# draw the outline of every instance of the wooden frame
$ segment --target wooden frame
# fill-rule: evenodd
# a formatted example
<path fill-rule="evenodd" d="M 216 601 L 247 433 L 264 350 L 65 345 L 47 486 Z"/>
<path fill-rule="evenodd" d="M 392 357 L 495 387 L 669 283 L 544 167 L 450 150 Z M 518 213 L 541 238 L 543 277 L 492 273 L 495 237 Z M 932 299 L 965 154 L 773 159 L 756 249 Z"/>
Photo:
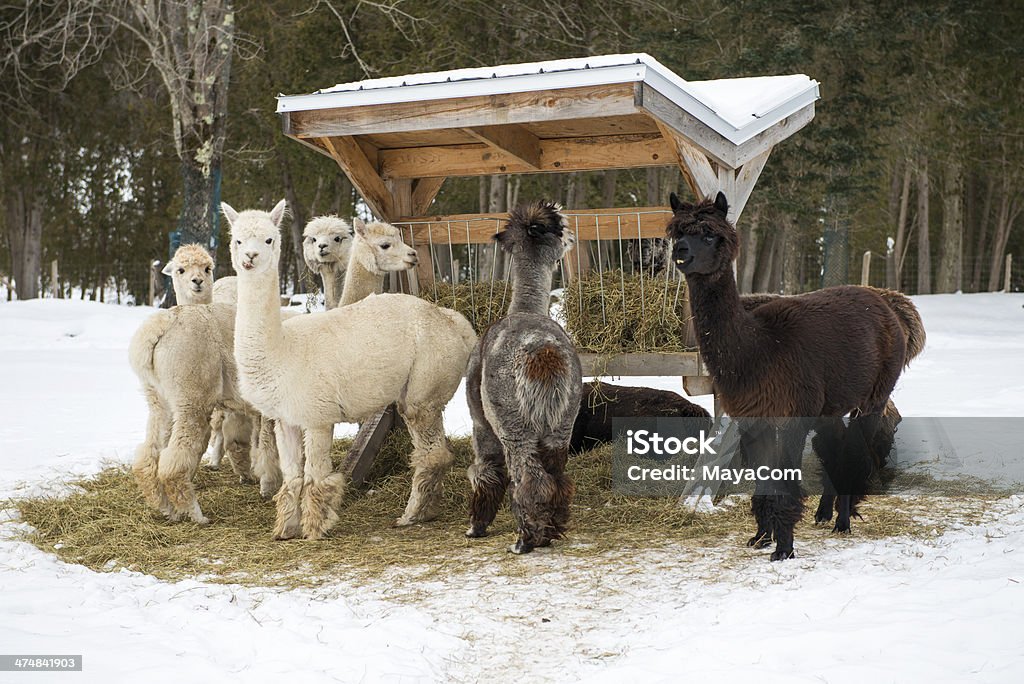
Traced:
<path fill-rule="evenodd" d="M 693 195 L 699 198 L 724 191 L 730 202 L 730 220 L 737 222 L 773 147 L 814 119 L 813 99 L 768 127 L 736 144 L 644 79 L 630 81 L 508 92 L 508 88 L 492 94 L 317 108 L 282 110 L 283 134 L 335 160 L 374 213 L 404 230 L 420 255 L 420 265 L 408 284 L 413 293 L 434 279 L 430 245 L 443 243 L 480 244 L 488 242 L 506 215 L 478 214 L 427 217 L 430 205 L 448 176 L 557 172 L 677 165 Z M 697 352 L 678 354 L 625 354 L 602 360 L 582 353 L 585 375 L 600 371 L 612 375 L 679 375 L 689 393 L 712 393 L 712 386 Z M 567 211 L 580 240 L 662 236 L 669 210 L 663 207 Z M 385 413 L 366 423 L 345 466 L 354 478 L 363 476 L 393 418 Z"/>

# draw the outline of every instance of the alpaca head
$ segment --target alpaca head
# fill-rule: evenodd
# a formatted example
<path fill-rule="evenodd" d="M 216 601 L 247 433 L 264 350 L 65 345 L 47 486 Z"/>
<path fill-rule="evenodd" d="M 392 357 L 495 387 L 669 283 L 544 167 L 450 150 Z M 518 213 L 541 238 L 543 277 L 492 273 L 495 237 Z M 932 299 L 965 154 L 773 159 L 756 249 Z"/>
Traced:
<path fill-rule="evenodd" d="M 226 203 L 221 203 L 222 210 L 230 225 L 231 238 L 230 247 L 232 263 L 240 278 L 270 271 L 276 272 L 280 257 L 281 239 L 280 228 L 286 212 L 286 200 L 281 200 L 271 212 L 256 210 L 236 211 Z"/>
<path fill-rule="evenodd" d="M 554 265 L 575 245 L 575 236 L 568 228 L 566 218 L 562 215 L 560 205 L 543 200 L 517 207 L 511 211 L 505 229 L 493 237 L 504 251 L 529 262 Z"/>
<path fill-rule="evenodd" d="M 176 299 L 179 305 L 206 304 L 212 302 L 212 288 L 214 261 L 210 254 L 199 244 L 187 244 L 179 247 L 172 258 L 162 270 L 162 274 L 171 276 Z"/>
<path fill-rule="evenodd" d="M 348 222 L 336 216 L 322 216 L 309 220 L 303 232 L 303 254 L 306 265 L 311 271 L 318 272 L 325 267 L 334 268 L 339 266 L 343 269 L 347 266 L 353 235 L 352 229 Z"/>
<path fill-rule="evenodd" d="M 715 276 L 727 271 L 731 272 L 731 263 L 737 256 L 739 243 L 736 229 L 727 219 L 728 205 L 725 195 L 719 192 L 714 200 L 709 198 L 695 204 L 682 203 L 673 192 L 669 200 L 674 214 L 666 229 L 667 235 L 674 240 L 672 258 L 677 269 L 686 275 Z"/>
<path fill-rule="evenodd" d="M 376 221 L 367 223 L 359 218 L 354 218 L 353 223 L 355 234 L 351 258 L 366 270 L 379 275 L 390 272 L 409 270 L 418 264 L 418 253 L 403 241 L 400 231 L 390 224 Z"/>

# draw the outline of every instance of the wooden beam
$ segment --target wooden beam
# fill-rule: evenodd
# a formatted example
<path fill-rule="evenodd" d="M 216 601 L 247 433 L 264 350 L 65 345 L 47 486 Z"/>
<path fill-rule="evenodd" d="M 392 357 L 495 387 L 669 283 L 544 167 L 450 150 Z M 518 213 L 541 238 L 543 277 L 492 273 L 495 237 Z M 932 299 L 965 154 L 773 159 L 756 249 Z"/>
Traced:
<path fill-rule="evenodd" d="M 420 177 L 489 175 L 507 173 L 562 172 L 585 170 L 663 166 L 673 163 L 674 153 L 669 145 L 660 134 L 631 134 L 606 136 L 540 140 L 540 166 L 531 166 L 510 154 L 482 144 L 458 145 L 380 150 L 380 171 L 383 178 L 416 178 Z"/>
<path fill-rule="evenodd" d="M 769 152 L 779 143 L 788 138 L 811 122 L 815 114 L 814 104 L 810 104 L 786 118 L 771 127 L 735 148 L 734 157 L 737 166 L 745 164 L 764 153 Z"/>
<path fill-rule="evenodd" d="M 579 355 L 584 376 L 693 376 L 702 376 L 706 374 L 698 352 L 654 353 L 633 353 L 612 355 L 588 353 L 584 352 Z"/>
<path fill-rule="evenodd" d="M 602 240 L 664 237 L 666 226 L 672 215 L 671 210 L 666 207 L 637 207 L 631 208 L 592 209 L 565 211 L 569 226 L 576 234 L 578 240 Z M 508 213 L 487 213 L 424 217 L 403 217 L 394 222 L 417 244 L 485 244 L 490 242 L 494 234 L 501 230 L 508 218 Z"/>
<path fill-rule="evenodd" d="M 481 142 L 500 152 L 513 158 L 534 169 L 539 169 L 541 165 L 541 145 L 539 139 L 523 126 L 514 124 L 509 125 L 463 128 L 465 132 Z"/>
<path fill-rule="evenodd" d="M 342 464 L 342 470 L 348 477 L 350 486 L 358 486 L 363 483 L 384 440 L 391 429 L 403 427 L 403 422 L 393 404 L 360 425 L 360 428 Z"/>
<path fill-rule="evenodd" d="M 437 100 L 291 112 L 287 118 L 290 135 L 301 137 L 333 137 L 441 129 L 518 124 L 540 121 L 616 116 L 636 113 L 632 83 L 571 88 Z"/>
<path fill-rule="evenodd" d="M 733 185 L 732 196 L 726 195 L 730 205 L 730 217 L 735 223 L 739 218 L 763 169 L 773 148 L 769 148 L 743 165 L 735 174 L 735 179 Z"/>
<path fill-rule="evenodd" d="M 641 89 L 640 106 L 656 120 L 666 125 L 720 165 L 729 168 L 734 168 L 739 165 L 736 161 L 736 146 L 718 133 L 647 84 L 643 84 Z"/>
<path fill-rule="evenodd" d="M 432 177 L 430 178 L 419 178 L 414 181 L 412 193 L 412 207 L 410 216 L 421 216 L 425 214 L 445 181 L 445 177 Z"/>
<path fill-rule="evenodd" d="M 333 160 L 334 158 L 330 151 L 323 146 L 322 142 L 318 139 L 305 139 L 290 135 L 288 137 L 320 154 L 327 156 Z"/>
<path fill-rule="evenodd" d="M 321 140 L 324 146 L 346 174 L 369 207 L 379 216 L 387 220 L 389 216 L 397 215 L 394 209 L 391 193 L 368 159 L 360 145 L 350 136 L 333 137 L 325 137 Z"/>
<path fill-rule="evenodd" d="M 680 135 L 673 129 L 655 118 L 658 126 L 667 142 L 675 151 L 678 165 L 689 188 L 698 201 L 709 195 L 713 196 L 718 188 L 718 178 L 716 172 L 706 154 L 695 147 L 684 137 Z"/>

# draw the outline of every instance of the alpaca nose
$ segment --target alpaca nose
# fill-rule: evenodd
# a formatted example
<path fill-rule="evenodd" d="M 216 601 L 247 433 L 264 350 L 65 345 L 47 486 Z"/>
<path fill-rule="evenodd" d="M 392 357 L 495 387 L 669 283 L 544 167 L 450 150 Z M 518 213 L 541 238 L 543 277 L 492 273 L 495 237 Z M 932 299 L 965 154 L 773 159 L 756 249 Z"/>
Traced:
<path fill-rule="evenodd" d="M 245 253 L 245 255 L 249 260 L 251 262 L 255 260 L 258 255 L 258 252 L 254 251 L 249 251 Z"/>
<path fill-rule="evenodd" d="M 194 277 L 196 278 L 192 278 L 192 282 L 197 286 L 201 286 L 203 282 L 203 279 L 199 277 Z"/>

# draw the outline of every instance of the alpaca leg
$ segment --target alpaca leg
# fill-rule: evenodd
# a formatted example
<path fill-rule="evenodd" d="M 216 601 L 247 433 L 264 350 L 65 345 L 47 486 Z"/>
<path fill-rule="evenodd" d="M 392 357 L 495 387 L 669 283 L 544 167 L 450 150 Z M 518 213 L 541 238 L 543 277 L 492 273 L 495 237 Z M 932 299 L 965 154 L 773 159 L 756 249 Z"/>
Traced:
<path fill-rule="evenodd" d="M 268 500 L 281 488 L 282 478 L 276 441 L 274 434 L 274 420 L 261 416 L 254 421 L 252 441 L 253 447 L 253 455 L 252 468 L 254 476 L 259 479 L 261 496 Z"/>
<path fill-rule="evenodd" d="M 451 468 L 454 459 L 448 447 L 444 432 L 441 408 L 420 410 L 406 408 L 401 412 L 409 430 L 414 446 L 410 461 L 414 470 L 411 492 L 404 514 L 395 522 L 395 526 L 403 526 L 433 520 L 441 513 L 443 480 Z"/>
<path fill-rule="evenodd" d="M 276 506 L 276 520 L 273 534 L 274 540 L 285 540 L 301 536 L 302 532 L 300 501 L 303 483 L 303 456 L 302 431 L 300 427 L 288 425 L 278 420 L 275 425 L 275 433 L 282 474 L 282 486 L 274 498 Z"/>
<path fill-rule="evenodd" d="M 466 537 L 475 538 L 486 536 L 488 527 L 493 521 L 507 489 L 509 480 L 505 465 L 505 458 L 501 443 L 487 423 L 474 421 L 473 435 L 474 463 L 466 470 L 473 490 L 469 508 L 470 526 L 466 533 Z"/>
<path fill-rule="evenodd" d="M 506 444 L 509 471 L 511 482 L 511 509 L 516 522 L 519 535 L 517 541 L 508 548 L 510 552 L 518 554 L 528 553 L 538 546 L 546 545 L 550 540 L 552 531 L 549 527 L 552 519 L 553 505 L 556 496 L 557 486 L 555 479 L 546 471 L 533 454 L 534 445 Z"/>
<path fill-rule="evenodd" d="M 211 424 L 211 439 L 207 451 L 210 455 L 210 461 L 207 467 L 213 470 L 218 470 L 225 452 L 224 443 L 224 436 L 222 432 L 222 428 L 224 421 L 224 411 L 221 409 L 217 409 L 212 413 Z"/>
<path fill-rule="evenodd" d="M 251 439 L 253 427 L 251 419 L 244 413 L 239 411 L 225 411 L 222 428 L 223 440 L 232 468 L 242 484 L 252 483 L 252 468 L 250 460 Z"/>
<path fill-rule="evenodd" d="M 541 463 L 554 482 L 555 491 L 552 499 L 551 516 L 548 526 L 550 536 L 542 545 L 548 545 L 552 539 L 562 538 L 567 528 L 570 515 L 570 505 L 575 492 L 575 486 L 572 480 L 565 472 L 568 456 L 568 446 L 561 439 L 545 446 L 543 442 L 539 447 L 539 457 Z"/>
<path fill-rule="evenodd" d="M 337 509 L 345 493 L 345 479 L 343 473 L 334 473 L 330 457 L 330 451 L 333 440 L 333 424 L 325 427 L 308 428 L 304 431 L 305 453 L 304 483 L 302 490 L 302 506 L 301 521 L 303 536 L 309 539 L 321 539 L 338 520 Z"/>
<path fill-rule="evenodd" d="M 841 417 L 826 417 L 818 420 L 815 426 L 815 435 L 812 441 L 813 448 L 822 467 L 823 492 L 819 500 L 814 519 L 816 524 L 828 522 L 832 519 L 836 494 L 835 479 L 837 475 L 836 463 L 841 451 L 846 428 Z"/>
<path fill-rule="evenodd" d="M 789 481 L 784 480 L 773 486 L 779 493 L 767 498 L 770 508 L 768 516 L 776 546 L 771 556 L 772 561 L 788 559 L 794 557 L 794 530 L 803 513 L 803 501 L 798 480 Z M 776 457 L 774 462 L 784 469 L 799 469 L 809 426 L 805 424 L 802 419 L 788 419 L 785 425 L 778 429 Z"/>
<path fill-rule="evenodd" d="M 881 412 L 852 417 L 843 442 L 838 467 L 840 482 L 836 483 L 839 494 L 836 507 L 837 517 L 833 532 L 843 534 L 851 532 L 851 515 L 854 510 L 853 500 L 859 501 L 863 499 L 874 467 L 875 457 L 872 452 L 871 447 L 881 422 Z"/>
<path fill-rule="evenodd" d="M 164 494 L 157 477 L 160 450 L 168 441 L 171 420 L 168 413 L 155 391 L 147 387 L 146 394 L 149 411 L 145 441 L 137 447 L 135 460 L 132 467 L 134 476 L 147 504 L 169 517 L 173 516 L 173 509 Z"/>
<path fill-rule="evenodd" d="M 744 466 L 754 468 L 766 462 L 766 451 L 771 448 L 769 428 L 761 421 L 744 420 L 740 423 L 740 447 Z M 768 545 L 772 540 L 770 524 L 766 515 L 769 511 L 766 503 L 767 495 L 755 493 L 751 499 L 751 511 L 755 518 L 757 525 L 756 533 L 747 541 L 747 546 L 759 549 Z"/>
<path fill-rule="evenodd" d="M 189 407 L 177 411 L 174 418 L 168 445 L 160 452 L 157 474 L 158 481 L 173 511 L 173 520 L 185 514 L 198 524 L 206 524 L 210 521 L 202 514 L 195 492 L 192 479 L 210 435 L 210 409 Z"/>

